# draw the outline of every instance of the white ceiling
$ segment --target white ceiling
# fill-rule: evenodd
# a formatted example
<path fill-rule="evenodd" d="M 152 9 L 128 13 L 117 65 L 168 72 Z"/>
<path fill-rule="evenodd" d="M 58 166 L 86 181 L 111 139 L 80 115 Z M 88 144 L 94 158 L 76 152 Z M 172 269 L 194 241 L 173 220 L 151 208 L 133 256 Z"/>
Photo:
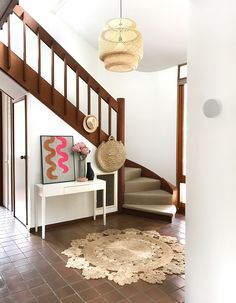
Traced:
<path fill-rule="evenodd" d="M 188 19 L 188 4 L 189 0 L 123 0 L 123 16 L 135 20 L 138 26 L 138 30 L 142 33 L 144 41 L 144 56 L 139 65 L 138 70 L 143 71 L 155 71 L 160 70 L 186 62 L 187 37 Z M 105 23 L 109 19 L 119 17 L 119 0 L 48 0 L 46 1 L 37 1 L 39 4 L 44 5 L 46 9 L 50 10 L 63 20 L 94 47 L 98 49 L 98 37 Z"/>

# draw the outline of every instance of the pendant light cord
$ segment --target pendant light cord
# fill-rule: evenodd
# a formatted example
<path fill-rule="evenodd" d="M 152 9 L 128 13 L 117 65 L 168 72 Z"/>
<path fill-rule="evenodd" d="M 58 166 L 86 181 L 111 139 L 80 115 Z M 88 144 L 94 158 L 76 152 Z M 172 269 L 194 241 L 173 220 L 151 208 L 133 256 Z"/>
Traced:
<path fill-rule="evenodd" d="M 122 43 L 121 29 L 122 27 L 122 20 L 123 16 L 122 11 L 122 0 L 120 0 L 120 20 L 119 24 L 120 28 L 119 31 L 119 40 L 118 41 Z"/>
<path fill-rule="evenodd" d="M 122 5 L 122 0 L 120 0 L 120 18 L 121 20 L 123 16 L 121 15 L 123 15 L 122 8 L 123 10 Z"/>

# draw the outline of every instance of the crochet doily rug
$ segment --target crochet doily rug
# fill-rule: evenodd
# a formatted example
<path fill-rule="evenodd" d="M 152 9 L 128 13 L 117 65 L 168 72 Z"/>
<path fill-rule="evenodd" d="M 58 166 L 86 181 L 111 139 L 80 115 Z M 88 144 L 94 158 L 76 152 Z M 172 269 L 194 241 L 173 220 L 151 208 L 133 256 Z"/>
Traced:
<path fill-rule="evenodd" d="M 121 285 L 129 284 L 136 282 L 140 279 L 149 283 L 157 283 L 161 284 L 166 278 L 166 274 L 180 274 L 184 273 L 184 249 L 182 244 L 178 243 L 176 238 L 167 236 L 162 236 L 156 231 L 141 231 L 137 229 L 130 228 L 125 230 L 109 229 L 101 233 L 89 233 L 85 239 L 72 240 L 70 248 L 61 253 L 69 257 L 66 267 L 71 268 L 82 269 L 82 275 L 87 279 L 92 279 L 107 278 Z"/>

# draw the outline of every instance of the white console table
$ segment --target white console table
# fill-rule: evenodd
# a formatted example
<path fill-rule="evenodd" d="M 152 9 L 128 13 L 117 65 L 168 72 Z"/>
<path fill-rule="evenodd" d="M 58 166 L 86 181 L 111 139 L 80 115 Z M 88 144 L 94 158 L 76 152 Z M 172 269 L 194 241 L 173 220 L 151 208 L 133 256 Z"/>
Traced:
<path fill-rule="evenodd" d="M 93 199 L 93 217 L 96 221 L 96 209 L 97 205 L 96 192 L 98 190 L 103 190 L 103 224 L 106 225 L 106 182 L 100 179 L 96 179 L 92 181 L 80 182 L 68 182 L 49 184 L 36 184 L 34 191 L 35 203 L 34 201 L 35 207 L 35 231 L 38 232 L 38 202 L 41 197 L 41 203 L 42 225 L 42 239 L 45 239 L 45 235 L 46 203 L 46 199 L 47 197 L 67 195 L 68 194 L 74 194 L 93 191 L 94 192 Z"/>

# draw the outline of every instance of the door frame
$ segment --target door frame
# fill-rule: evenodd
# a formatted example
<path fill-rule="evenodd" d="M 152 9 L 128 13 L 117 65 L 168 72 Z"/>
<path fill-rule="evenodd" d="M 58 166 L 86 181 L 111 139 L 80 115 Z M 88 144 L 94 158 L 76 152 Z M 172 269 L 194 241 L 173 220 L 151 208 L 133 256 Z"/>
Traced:
<path fill-rule="evenodd" d="M 180 184 L 182 183 L 186 183 L 186 177 L 183 173 L 183 144 L 184 136 L 183 138 L 184 126 L 184 110 L 185 106 L 184 101 L 184 86 L 187 82 L 187 77 L 181 77 L 181 72 L 180 74 L 181 67 L 187 65 L 187 63 L 183 63 L 185 64 L 178 65 L 177 91 L 177 130 L 176 151 L 176 159 L 177 157 L 176 166 L 176 175 L 177 197 L 177 206 L 179 211 L 184 213 L 185 211 L 185 204 L 180 201 Z"/>
<path fill-rule="evenodd" d="M 5 207 L 3 203 L 3 189 L 4 185 L 3 165 L 3 124 L 2 125 L 3 121 L 2 119 L 3 117 L 3 110 L 2 106 L 3 102 L 3 94 L 9 97 L 11 101 L 9 102 L 11 103 L 13 99 L 14 98 L 0 88 L 0 100 L 1 104 L 0 109 L 0 145 L 1 143 L 0 152 L 0 156 L 1 160 L 0 167 L 1 173 L 0 171 L 1 176 L 0 189 L 0 206 L 1 206 Z M 10 117 L 11 133 L 12 131 L 12 116 L 11 109 L 12 111 L 12 107 L 10 104 Z M 11 210 L 13 213 L 13 202 L 11 198 Z M 12 157 L 10 161 L 11 165 L 11 174 L 12 172 Z M 12 140 L 10 143 L 12 150 Z M 11 175 L 11 185 L 12 183 L 12 173 Z M 11 195 L 12 193 L 12 185 L 11 187 Z M 12 199 L 12 196 L 11 197 Z"/>
<path fill-rule="evenodd" d="M 27 95 L 22 96 L 22 97 L 12 100 L 11 107 L 11 128 L 12 134 L 11 138 L 12 138 L 11 142 L 12 152 L 12 160 L 11 158 L 12 164 L 12 191 L 13 209 L 13 213 L 14 217 L 20 221 L 23 224 L 27 226 L 28 224 L 28 197 L 29 199 L 28 191 L 29 187 L 28 186 L 28 118 L 27 120 L 28 114 Z M 14 138 L 15 140 L 14 133 L 14 104 L 18 103 L 19 102 L 24 102 L 25 108 L 25 160 L 25 187 L 26 207 L 26 220 L 25 224 L 18 219 L 15 215 L 15 163 L 15 151 Z"/>

